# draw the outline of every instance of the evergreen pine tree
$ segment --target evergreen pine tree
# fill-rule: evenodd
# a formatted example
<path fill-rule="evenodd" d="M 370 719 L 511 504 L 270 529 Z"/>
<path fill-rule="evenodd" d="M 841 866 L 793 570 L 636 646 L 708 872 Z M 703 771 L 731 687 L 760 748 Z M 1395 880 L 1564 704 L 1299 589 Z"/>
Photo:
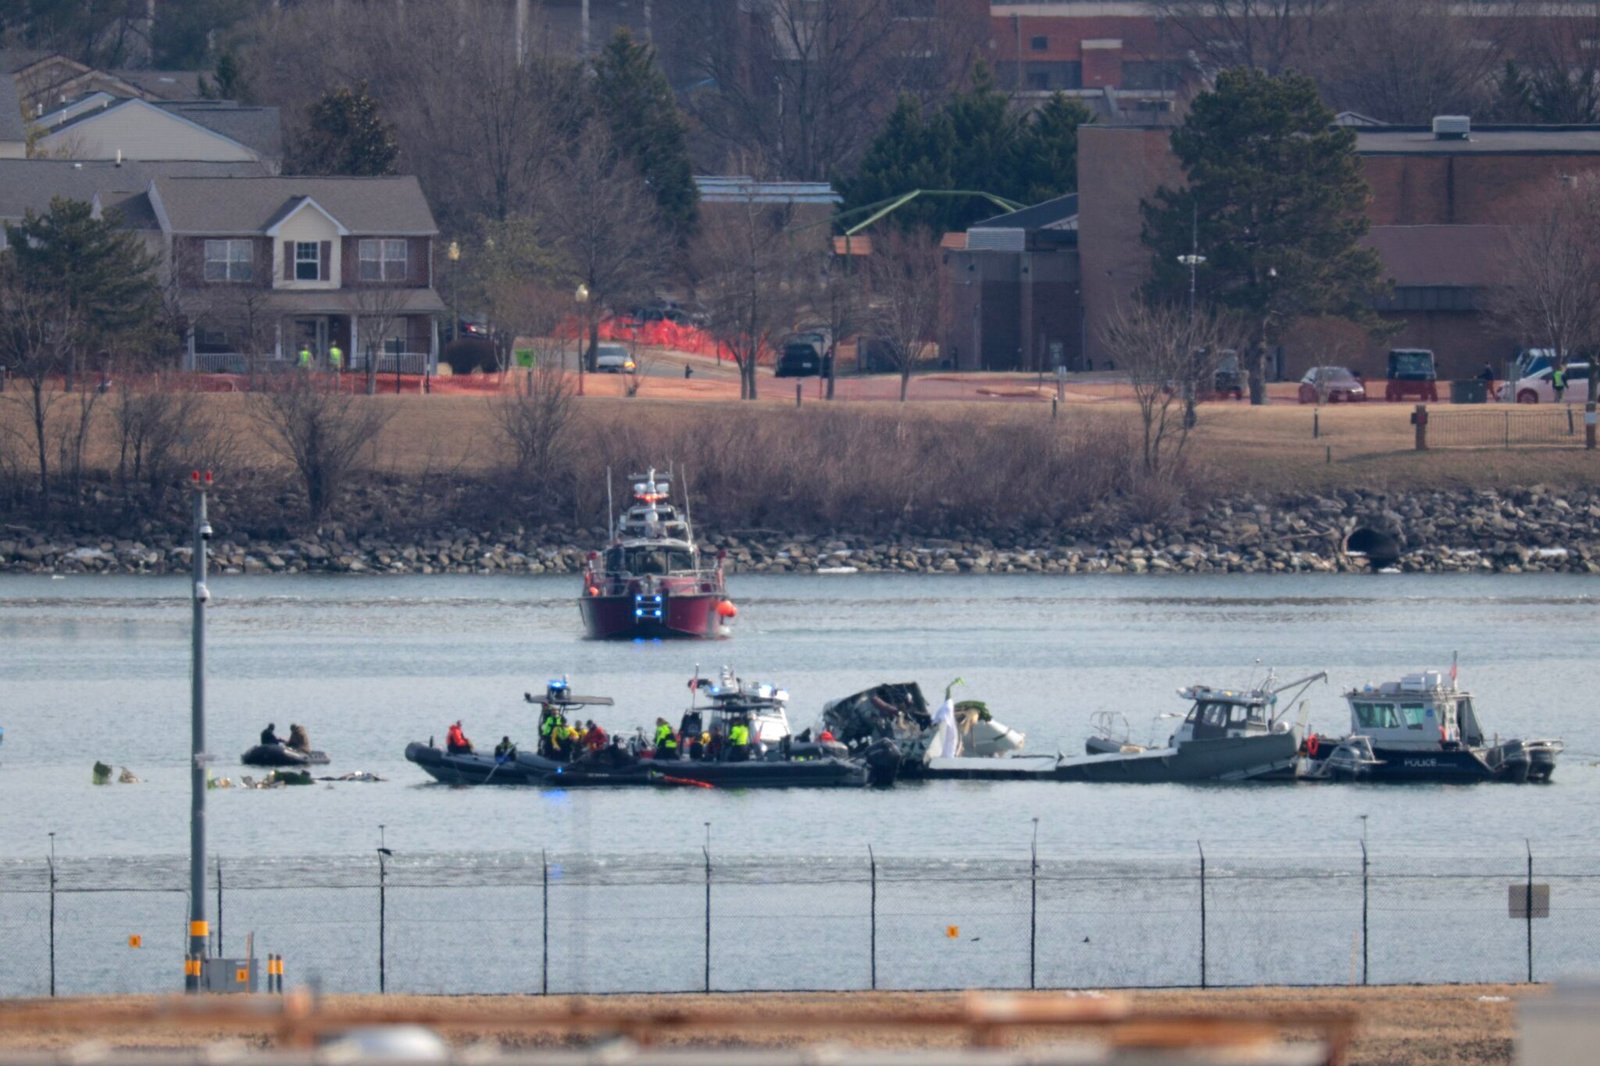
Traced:
<path fill-rule="evenodd" d="M 1381 288 L 1381 265 L 1376 252 L 1357 243 L 1369 226 L 1364 210 L 1370 195 L 1355 152 L 1355 132 L 1332 125 L 1334 115 L 1320 102 L 1314 82 L 1293 72 L 1276 76 L 1238 67 L 1219 74 L 1214 89 L 1197 96 L 1183 125 L 1172 133 L 1172 148 L 1185 170 L 1188 186 L 1180 190 L 1158 189 L 1154 201 L 1143 204 L 1143 241 L 1153 252 L 1150 294 L 1178 300 L 1187 297 L 1191 270 L 1177 259 L 1192 252 L 1206 257 L 1195 278 L 1200 298 L 1237 311 L 1251 326 L 1256 345 L 1250 354 L 1252 402 L 1264 402 L 1263 373 L 1266 352 L 1297 316 L 1322 313 L 1371 323 L 1371 301 Z"/>
<path fill-rule="evenodd" d="M 382 119 L 377 102 L 370 94 L 364 82 L 353 88 L 346 86 L 326 93 L 311 106 L 306 128 L 298 137 L 289 155 L 288 168 L 291 173 L 310 175 L 379 176 L 393 174 L 398 150 L 393 127 Z"/>
<path fill-rule="evenodd" d="M 652 46 L 635 41 L 626 30 L 620 28 L 596 60 L 593 90 L 597 110 L 608 126 L 613 144 L 647 183 L 661 211 L 663 223 L 681 245 L 694 233 L 697 216 L 697 197 L 687 145 L 687 124 L 677 106 L 671 88 L 656 64 Z"/>
<path fill-rule="evenodd" d="M 1077 128 L 1092 121 L 1093 116 L 1080 102 L 1057 92 L 1027 118 L 1018 141 L 1017 172 L 1022 188 L 1019 198 L 1023 203 L 1035 204 L 1076 190 Z"/>

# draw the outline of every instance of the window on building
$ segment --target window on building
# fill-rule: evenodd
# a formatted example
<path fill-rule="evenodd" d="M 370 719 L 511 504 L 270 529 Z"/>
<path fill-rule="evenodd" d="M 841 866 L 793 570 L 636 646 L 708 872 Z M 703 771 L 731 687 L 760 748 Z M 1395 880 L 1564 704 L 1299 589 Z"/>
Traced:
<path fill-rule="evenodd" d="M 294 275 L 296 281 L 315 281 L 321 278 L 320 246 L 318 242 L 295 242 L 295 264 Z"/>
<path fill-rule="evenodd" d="M 248 282 L 253 280 L 253 253 L 252 242 L 246 239 L 233 240 L 205 240 L 204 245 L 204 280 L 208 282 Z"/>
<path fill-rule="evenodd" d="M 1180 81 L 1176 65 L 1159 61 L 1123 61 L 1121 68 L 1121 89 L 1144 91 L 1177 89 Z"/>
<path fill-rule="evenodd" d="M 1024 67 L 1025 86 L 1030 90 L 1049 91 L 1075 89 L 1082 88 L 1081 63 L 1077 61 L 1030 61 Z"/>
<path fill-rule="evenodd" d="M 407 242 L 403 239 L 364 239 L 359 242 L 359 277 L 361 281 L 403 281 L 407 276 Z"/>
<path fill-rule="evenodd" d="M 1037 35 L 1030 38 L 1030 48 L 1034 51 L 1047 51 L 1049 47 L 1049 38 L 1045 35 Z"/>

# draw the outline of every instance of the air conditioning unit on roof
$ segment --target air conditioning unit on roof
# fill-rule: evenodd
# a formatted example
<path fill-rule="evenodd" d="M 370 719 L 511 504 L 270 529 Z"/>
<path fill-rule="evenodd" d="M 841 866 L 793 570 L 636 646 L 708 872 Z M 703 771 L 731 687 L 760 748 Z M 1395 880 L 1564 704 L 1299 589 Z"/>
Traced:
<path fill-rule="evenodd" d="M 1471 123 L 1470 116 L 1460 115 L 1439 115 L 1432 118 L 1432 130 L 1435 138 L 1441 140 L 1463 140 L 1468 139 L 1471 129 Z"/>

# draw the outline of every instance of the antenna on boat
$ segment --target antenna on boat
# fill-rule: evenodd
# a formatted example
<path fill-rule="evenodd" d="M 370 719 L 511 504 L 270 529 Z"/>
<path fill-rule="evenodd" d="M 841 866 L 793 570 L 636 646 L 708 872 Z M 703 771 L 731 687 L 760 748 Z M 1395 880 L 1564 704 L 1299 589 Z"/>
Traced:
<path fill-rule="evenodd" d="M 608 522 L 607 529 L 609 534 L 615 534 L 614 505 L 612 490 L 612 475 L 611 468 L 608 464 L 606 468 L 606 479 L 608 510 Z"/>
<path fill-rule="evenodd" d="M 683 489 L 682 493 L 684 526 L 688 541 L 692 544 L 696 544 L 692 523 L 692 516 L 690 500 L 691 496 L 687 471 L 686 469 L 683 475 Z"/>

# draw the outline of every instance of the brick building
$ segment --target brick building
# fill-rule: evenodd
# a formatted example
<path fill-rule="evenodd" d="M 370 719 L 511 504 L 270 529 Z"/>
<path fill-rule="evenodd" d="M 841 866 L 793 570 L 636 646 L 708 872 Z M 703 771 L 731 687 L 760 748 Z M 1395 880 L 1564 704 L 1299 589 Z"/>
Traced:
<path fill-rule="evenodd" d="M 1499 256 L 1506 239 L 1505 227 L 1533 220 L 1548 205 L 1563 179 L 1600 170 L 1600 127 L 1487 126 L 1474 128 L 1464 139 L 1436 132 L 1432 128 L 1373 126 L 1357 130 L 1357 149 L 1372 195 L 1368 243 L 1379 251 L 1394 290 L 1377 310 L 1404 325 L 1396 338 L 1376 344 L 1361 336 L 1306 330 L 1286 338 L 1279 372 L 1295 378 L 1308 366 L 1328 361 L 1346 363 L 1371 375 L 1380 374 L 1386 347 L 1431 347 L 1438 354 L 1441 377 L 1473 376 L 1485 361 L 1501 366 L 1519 345 L 1538 345 L 1539 338 L 1514 338 L 1488 312 L 1490 290 L 1503 281 Z M 1149 254 L 1140 241 L 1139 203 L 1162 185 L 1181 185 L 1182 171 L 1168 149 L 1169 127 L 1088 127 L 1080 131 L 1078 235 L 1087 359 L 1100 360 L 1096 329 L 1117 302 L 1129 299 L 1148 275 Z"/>

